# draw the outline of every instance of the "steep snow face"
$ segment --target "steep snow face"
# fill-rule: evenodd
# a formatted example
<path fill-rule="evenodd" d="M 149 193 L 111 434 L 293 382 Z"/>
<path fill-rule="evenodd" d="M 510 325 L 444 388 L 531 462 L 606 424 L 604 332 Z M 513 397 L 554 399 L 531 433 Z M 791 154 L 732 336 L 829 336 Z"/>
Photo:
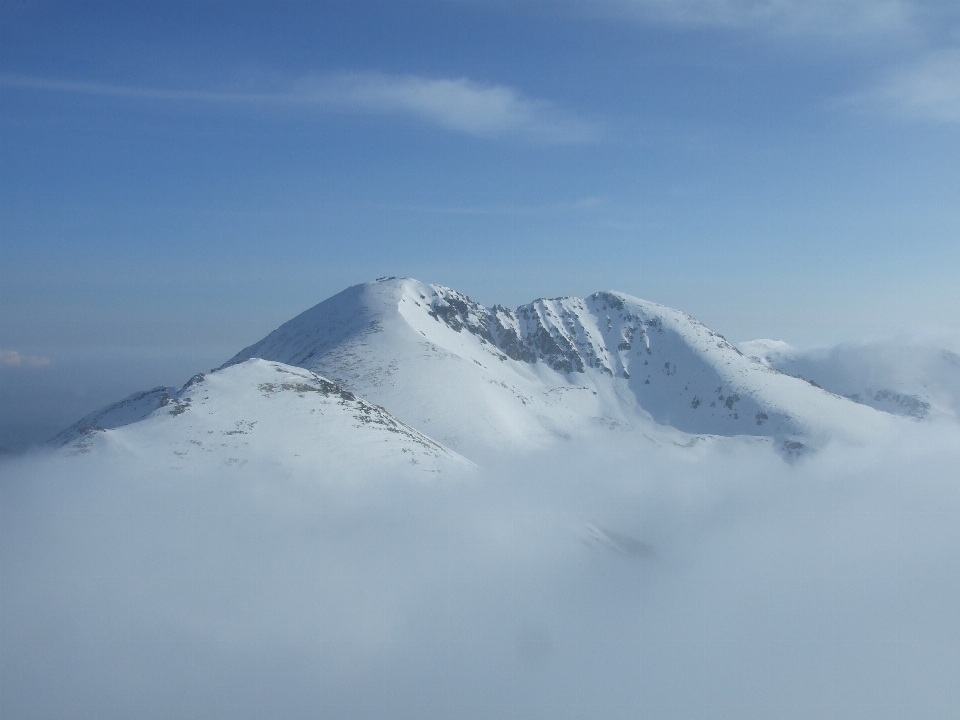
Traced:
<path fill-rule="evenodd" d="M 136 453 L 164 465 L 179 467 L 202 465 L 243 466 L 249 462 L 299 466 L 320 476 L 405 467 L 417 473 L 467 469 L 472 463 L 393 417 L 388 412 L 308 370 L 254 358 L 211 374 L 194 376 L 179 392 L 169 387 L 135 395 L 85 418 L 50 441 L 69 453 Z"/>
<path fill-rule="evenodd" d="M 603 428 L 642 429 L 650 435 L 668 426 L 685 432 L 724 435 L 817 436 L 871 432 L 887 423 L 884 416 L 746 357 L 718 335 L 682 312 L 615 292 L 596 293 L 587 298 L 541 299 L 513 310 L 498 305 L 488 309 L 451 288 L 392 278 L 351 288 L 300 315 L 232 359 L 229 364 L 257 356 L 311 369 L 390 409 L 394 414 L 448 445 L 476 458 L 493 448 L 536 446 Z"/>
<path fill-rule="evenodd" d="M 802 378 L 850 399 L 889 413 L 920 419 L 930 417 L 960 417 L 960 354 L 927 341 L 920 341 L 900 337 L 881 341 L 849 342 L 832 347 L 801 351 L 781 341 L 757 340 L 742 343 L 739 347 L 743 353 L 781 372 Z"/>

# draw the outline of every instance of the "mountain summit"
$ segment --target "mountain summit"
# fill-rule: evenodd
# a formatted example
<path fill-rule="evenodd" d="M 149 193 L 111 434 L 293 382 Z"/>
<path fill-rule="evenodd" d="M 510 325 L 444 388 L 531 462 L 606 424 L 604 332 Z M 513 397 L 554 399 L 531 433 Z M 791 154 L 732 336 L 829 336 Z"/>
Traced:
<path fill-rule="evenodd" d="M 599 292 L 584 298 L 539 299 L 515 309 L 482 306 L 454 289 L 403 278 L 387 278 L 350 288 L 295 317 L 230 360 L 225 367 L 256 357 L 309 369 L 382 406 L 413 427 L 474 459 L 495 448 L 537 446 L 596 430 L 648 428 L 654 423 L 687 433 L 817 438 L 865 433 L 888 422 L 888 417 L 745 356 L 726 340 L 685 313 L 618 292 Z"/>

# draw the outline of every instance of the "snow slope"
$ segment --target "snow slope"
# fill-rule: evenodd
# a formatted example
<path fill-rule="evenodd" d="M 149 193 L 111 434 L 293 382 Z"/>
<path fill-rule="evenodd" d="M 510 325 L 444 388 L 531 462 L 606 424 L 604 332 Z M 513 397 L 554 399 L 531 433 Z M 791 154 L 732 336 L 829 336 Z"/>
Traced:
<path fill-rule="evenodd" d="M 455 290 L 410 279 L 389 278 L 352 287 L 297 316 L 229 361 L 225 367 L 257 356 L 313 370 L 389 409 L 395 416 L 475 460 L 496 449 L 540 447 L 562 438 L 615 429 L 636 429 L 652 435 L 671 427 L 685 433 L 726 435 L 801 436 L 812 441 L 838 435 L 856 438 L 883 428 L 891 418 L 747 358 L 724 339 L 682 312 L 616 292 L 599 292 L 587 298 L 541 299 L 513 310 L 498 305 L 487 309 Z"/>
<path fill-rule="evenodd" d="M 88 416 L 50 441 L 71 453 L 132 453 L 161 466 L 233 465 L 240 467 L 252 461 L 269 464 L 306 466 L 321 474 L 338 475 L 349 471 L 404 467 L 430 473 L 469 467 L 472 463 L 394 418 L 385 410 L 362 399 L 310 371 L 256 358 L 213 373 L 195 376 L 179 391 L 167 387 L 137 394 Z"/>

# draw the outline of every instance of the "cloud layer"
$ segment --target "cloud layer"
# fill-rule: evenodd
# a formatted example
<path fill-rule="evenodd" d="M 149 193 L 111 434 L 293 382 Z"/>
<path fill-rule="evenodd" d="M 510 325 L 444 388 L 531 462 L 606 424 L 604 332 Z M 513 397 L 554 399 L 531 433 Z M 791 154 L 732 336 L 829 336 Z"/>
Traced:
<path fill-rule="evenodd" d="M 483 138 L 512 136 L 540 142 L 559 143 L 588 141 L 596 135 L 596 128 L 560 110 L 548 101 L 530 98 L 511 87 L 476 82 L 466 78 L 430 78 L 412 75 L 392 75 L 370 72 L 346 72 L 311 75 L 286 83 L 285 87 L 251 91 L 174 90 L 14 76 L 0 77 L 0 86 L 35 90 L 178 102 L 296 106 L 315 108 L 320 110 L 383 115 L 405 115 L 445 129 Z"/>
<path fill-rule="evenodd" d="M 921 4 L 915 0 L 592 0 L 592 7 L 601 11 L 618 13 L 646 21 L 683 26 L 733 28 L 754 28 L 789 34 L 845 35 L 875 35 L 904 30 L 911 25 Z"/>
<path fill-rule="evenodd" d="M 855 718 L 937 717 L 960 701 L 955 677 L 960 667 L 960 578 L 955 550 L 960 539 L 960 496 L 955 478 L 960 442 L 957 426 L 905 422 L 896 433 L 864 447 L 834 445 L 789 466 L 766 444 L 736 438 L 683 448 L 641 443 L 575 444 L 550 454 L 505 458 L 479 476 L 422 482 L 403 477 L 338 476 L 280 467 L 224 468 L 220 475 L 146 467 L 134 456 L 35 458 L 7 462 L 0 477 L 0 602 L 0 687 L 6 712 L 50 716 L 145 717 L 317 717 L 488 718 L 567 717 Z"/>

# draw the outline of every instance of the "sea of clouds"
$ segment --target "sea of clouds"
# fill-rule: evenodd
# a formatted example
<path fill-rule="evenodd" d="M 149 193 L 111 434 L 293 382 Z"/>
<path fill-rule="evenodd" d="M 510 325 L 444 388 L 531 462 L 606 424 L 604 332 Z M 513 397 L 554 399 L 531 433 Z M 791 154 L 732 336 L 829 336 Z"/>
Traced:
<path fill-rule="evenodd" d="M 456 475 L 370 474 L 330 477 L 320 469 L 246 465 L 216 473 L 143 467 L 129 457 L 32 455 L 0 463 L 0 713 L 3 717 L 142 718 L 855 718 L 948 717 L 960 702 L 960 425 L 906 420 L 888 435 L 861 447 L 833 444 L 788 463 L 768 442 L 741 438 L 702 441 L 690 447 L 620 438 L 562 445 L 547 454 L 491 458 L 485 468 Z"/>

